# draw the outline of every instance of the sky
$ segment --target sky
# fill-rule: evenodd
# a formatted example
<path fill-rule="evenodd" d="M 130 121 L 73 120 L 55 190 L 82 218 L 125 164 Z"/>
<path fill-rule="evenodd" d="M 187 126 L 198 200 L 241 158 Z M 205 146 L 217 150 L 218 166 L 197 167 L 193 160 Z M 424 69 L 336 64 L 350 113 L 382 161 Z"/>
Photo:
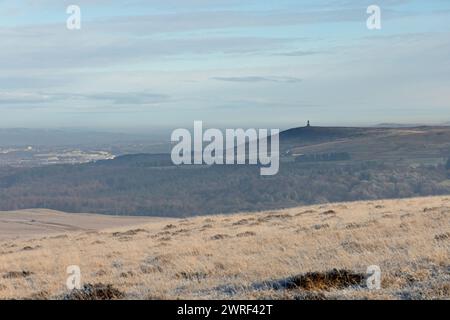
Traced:
<path fill-rule="evenodd" d="M 450 121 L 450 1 L 445 0 L 124 0 L 0 0 L 0 127 L 59 128 L 67 127 L 128 130 L 144 130 L 148 128 L 167 128 L 192 127 L 194 120 L 201 120 L 209 127 L 229 128 L 244 127 L 285 128 L 302 125 L 309 119 L 313 125 L 371 125 L 379 123 L 438 123 Z M 68 30 L 65 23 L 69 16 L 66 11 L 69 5 L 78 5 L 81 10 L 81 30 Z M 369 5 L 378 5 L 381 10 L 381 30 L 369 30 L 366 25 L 369 15 L 366 11 Z"/>

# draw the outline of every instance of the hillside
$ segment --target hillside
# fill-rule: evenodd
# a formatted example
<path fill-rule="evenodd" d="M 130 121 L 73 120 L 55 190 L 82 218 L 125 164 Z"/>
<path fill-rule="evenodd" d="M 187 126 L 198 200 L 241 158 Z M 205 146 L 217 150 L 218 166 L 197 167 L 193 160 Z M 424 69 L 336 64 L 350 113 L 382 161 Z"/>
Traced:
<path fill-rule="evenodd" d="M 210 214 L 268 210 L 331 202 L 401 198 L 450 194 L 450 171 L 444 167 L 450 154 L 450 127 L 388 128 L 339 128 L 303 127 L 281 133 L 282 155 L 279 173 L 272 177 L 261 177 L 257 166 L 173 166 L 169 154 L 140 154 L 119 156 L 115 159 L 75 165 L 56 165 L 23 169 L 0 168 L 0 210 L 16 210 L 32 208 L 43 208 L 75 213 L 79 212 L 122 215 L 143 215 L 165 217 L 184 217 Z"/>
<path fill-rule="evenodd" d="M 382 134 L 388 130 L 384 128 L 368 128 L 346 127 L 329 127 L 308 126 L 304 127 L 299 127 L 286 130 L 280 133 L 280 142 L 283 144 L 293 143 L 297 142 L 304 145 L 309 145 L 326 141 L 328 142 L 341 139 L 363 137 L 372 136 L 378 134 Z"/>
<path fill-rule="evenodd" d="M 328 204 L 274 211 L 155 221 L 130 227 L 92 231 L 77 231 L 26 240 L 0 240 L 0 298 L 67 299 L 129 298 L 136 299 L 254 299 L 258 298 L 295 299 L 450 299 L 450 197 L 432 197 L 411 199 Z M 65 270 L 68 265 L 79 265 L 85 290 L 69 293 L 65 287 L 67 277 Z M 381 290 L 369 290 L 364 283 L 366 268 L 372 264 L 381 267 Z"/>
<path fill-rule="evenodd" d="M 305 127 L 288 130 L 280 133 L 280 141 L 283 151 L 293 154 L 312 154 L 346 152 L 350 155 L 352 160 L 369 160 L 402 161 L 408 160 L 412 162 L 425 163 L 434 159 L 434 163 L 439 159 L 450 156 L 450 127 L 443 126 L 437 127 L 423 127 L 379 128 L 353 128 Z"/>

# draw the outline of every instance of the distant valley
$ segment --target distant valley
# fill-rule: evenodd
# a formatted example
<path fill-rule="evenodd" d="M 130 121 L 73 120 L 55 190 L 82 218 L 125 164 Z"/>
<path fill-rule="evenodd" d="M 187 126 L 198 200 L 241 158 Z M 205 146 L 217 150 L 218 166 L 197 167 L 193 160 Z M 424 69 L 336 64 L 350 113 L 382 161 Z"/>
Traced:
<path fill-rule="evenodd" d="M 446 162 L 450 155 L 450 127 L 378 128 L 300 127 L 280 133 L 281 155 L 280 173 L 272 177 L 260 177 L 257 166 L 173 166 L 168 153 L 143 153 L 118 156 L 114 159 L 71 165 L 55 165 L 26 168 L 0 168 L 0 210 L 13 210 L 33 208 L 45 208 L 70 212 L 84 212 L 119 215 L 134 215 L 172 217 L 278 209 L 303 205 L 331 202 L 398 198 L 450 194 L 450 180 Z"/>

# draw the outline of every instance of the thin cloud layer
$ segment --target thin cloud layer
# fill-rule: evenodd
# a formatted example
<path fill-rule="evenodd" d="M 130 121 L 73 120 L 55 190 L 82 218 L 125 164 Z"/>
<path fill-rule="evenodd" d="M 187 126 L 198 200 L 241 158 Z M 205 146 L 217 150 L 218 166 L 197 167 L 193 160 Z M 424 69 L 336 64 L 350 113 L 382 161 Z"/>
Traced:
<path fill-rule="evenodd" d="M 238 82 L 255 83 L 264 82 L 285 83 L 298 83 L 302 81 L 301 79 L 293 77 L 271 77 L 251 76 L 247 76 L 245 77 L 215 77 L 213 78 L 214 80 L 231 82 Z"/>
<path fill-rule="evenodd" d="M 233 125 L 236 121 L 235 112 L 239 108 L 241 121 L 249 126 L 276 120 L 278 126 L 295 124 L 307 118 L 330 123 L 359 122 L 384 122 L 386 113 L 399 120 L 414 122 L 415 118 L 441 119 L 450 97 L 447 89 L 450 84 L 448 57 L 450 53 L 450 3 L 445 1 L 381 0 L 377 3 L 382 9 L 382 30 L 371 31 L 366 28 L 367 8 L 373 1 L 303 1 L 291 0 L 269 1 L 205 0 L 103 1 L 81 0 L 76 2 L 82 9 L 82 30 L 71 31 L 66 29 L 66 7 L 73 1 L 39 0 L 0 2 L 0 36 L 2 40 L 0 54 L 0 107 L 7 122 L 0 125 L 23 124 L 21 114 L 28 109 L 48 125 L 73 125 L 70 115 L 83 112 L 77 119 L 85 119 L 90 126 L 150 126 L 155 123 L 171 126 L 180 119 L 187 123 L 200 118 L 207 122 Z"/>

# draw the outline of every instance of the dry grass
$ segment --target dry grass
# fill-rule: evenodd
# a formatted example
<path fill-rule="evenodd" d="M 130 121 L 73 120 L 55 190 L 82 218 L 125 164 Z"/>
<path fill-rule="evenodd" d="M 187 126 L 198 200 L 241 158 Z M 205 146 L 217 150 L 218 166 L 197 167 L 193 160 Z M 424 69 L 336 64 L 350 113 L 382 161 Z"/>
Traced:
<path fill-rule="evenodd" d="M 35 299 L 88 298 L 165 299 L 258 299 L 262 298 L 293 299 L 450 299 L 450 197 L 425 198 L 332 204 L 250 214 L 159 220 L 139 226 L 99 231 L 78 231 L 46 238 L 6 240 L 0 243 L 0 298 Z M 82 272 L 82 281 L 86 290 L 70 293 L 65 289 L 68 265 L 79 265 Z M 363 278 L 369 265 L 380 265 L 382 272 L 382 290 L 365 289 Z"/>

